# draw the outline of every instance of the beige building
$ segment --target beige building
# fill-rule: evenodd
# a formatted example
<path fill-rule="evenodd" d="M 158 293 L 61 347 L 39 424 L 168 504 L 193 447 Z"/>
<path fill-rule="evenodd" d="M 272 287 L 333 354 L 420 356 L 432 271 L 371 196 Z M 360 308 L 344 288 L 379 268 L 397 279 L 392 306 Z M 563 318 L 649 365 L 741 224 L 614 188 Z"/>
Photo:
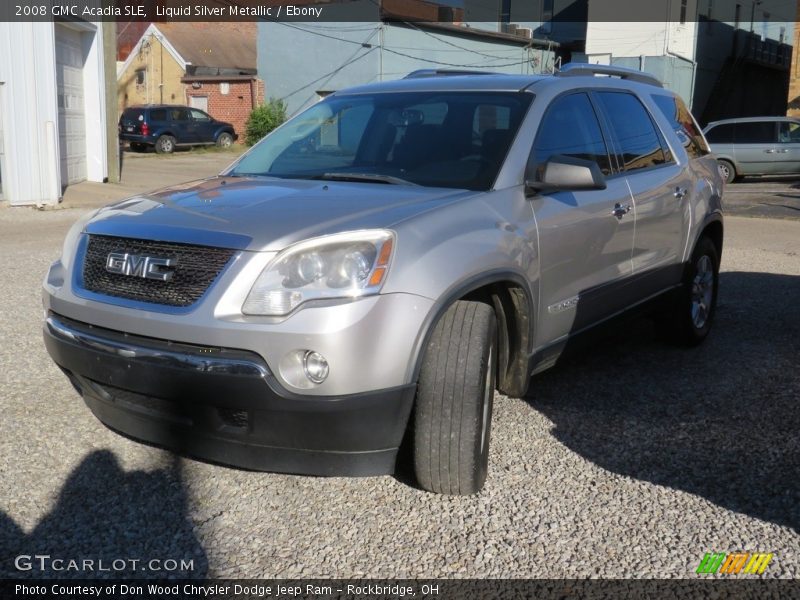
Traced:
<path fill-rule="evenodd" d="M 795 27 L 794 36 L 794 50 L 791 63 L 789 78 L 788 103 L 787 116 L 791 116 L 800 117 L 800 55 L 800 27 Z M 797 5 L 798 15 L 800 15 L 800 0 L 798 0 Z"/>
<path fill-rule="evenodd" d="M 181 56 L 155 25 L 151 24 L 118 72 L 118 107 L 120 114 L 127 106 L 144 104 L 165 103 L 185 104 L 184 85 L 180 82 L 185 73 L 186 65 Z"/>
<path fill-rule="evenodd" d="M 233 82 L 245 76 L 256 76 L 256 23 L 205 23 L 173 22 L 167 23 L 150 24 L 117 72 L 118 90 L 118 107 L 120 114 L 127 106 L 147 104 L 168 104 L 195 105 L 192 90 L 197 90 L 199 82 L 186 82 L 187 77 L 214 77 L 219 83 L 228 84 L 227 77 Z M 226 115 L 216 115 L 211 113 L 213 117 L 224 120 Z M 199 109 L 210 110 L 211 106 L 198 105 Z"/>

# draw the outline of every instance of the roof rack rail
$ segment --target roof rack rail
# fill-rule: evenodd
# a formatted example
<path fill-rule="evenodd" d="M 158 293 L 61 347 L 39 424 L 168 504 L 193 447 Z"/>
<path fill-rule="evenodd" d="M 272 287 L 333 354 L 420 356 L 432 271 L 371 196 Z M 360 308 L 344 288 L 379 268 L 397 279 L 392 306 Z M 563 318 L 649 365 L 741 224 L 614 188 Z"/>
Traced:
<path fill-rule="evenodd" d="M 445 69 L 421 69 L 411 72 L 402 79 L 409 79 L 433 77 L 446 76 L 477 75 L 495 75 L 495 73 L 483 71 L 467 70 Z"/>
<path fill-rule="evenodd" d="M 555 75 L 561 77 L 584 76 L 607 75 L 651 85 L 663 88 L 663 83 L 657 78 L 651 74 L 633 69 L 604 65 L 599 65 L 584 63 L 568 63 L 561 68 Z"/>

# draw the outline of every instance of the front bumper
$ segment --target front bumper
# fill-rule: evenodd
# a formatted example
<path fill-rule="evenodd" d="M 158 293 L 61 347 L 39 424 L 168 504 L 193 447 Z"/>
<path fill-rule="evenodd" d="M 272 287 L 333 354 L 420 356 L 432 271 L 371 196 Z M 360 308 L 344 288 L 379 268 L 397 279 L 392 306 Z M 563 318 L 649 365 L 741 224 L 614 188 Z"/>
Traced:
<path fill-rule="evenodd" d="M 283 389 L 260 356 L 248 351 L 174 343 L 95 327 L 50 312 L 44 326 L 45 345 L 54 361 L 63 369 L 95 415 L 107 426 L 137 439 L 202 459 L 252 469 L 318 475 L 374 475 L 392 472 L 413 403 L 415 388 L 413 384 L 371 392 L 337 396 L 308 396 L 294 394 Z"/>

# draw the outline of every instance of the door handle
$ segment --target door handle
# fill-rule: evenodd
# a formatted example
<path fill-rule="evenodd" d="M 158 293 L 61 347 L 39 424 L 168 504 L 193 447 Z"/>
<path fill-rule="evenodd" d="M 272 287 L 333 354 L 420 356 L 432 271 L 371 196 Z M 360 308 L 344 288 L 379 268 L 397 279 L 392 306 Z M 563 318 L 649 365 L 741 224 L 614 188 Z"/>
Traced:
<path fill-rule="evenodd" d="M 616 217 L 621 220 L 623 216 L 630 212 L 631 208 L 630 204 L 623 206 L 619 203 L 616 203 L 612 211 L 612 215 Z"/>
<path fill-rule="evenodd" d="M 682 199 L 686 196 L 687 192 L 687 189 L 685 188 L 676 187 L 674 193 L 674 197 L 678 199 Z"/>
<path fill-rule="evenodd" d="M 773 153 L 777 153 L 779 151 L 775 149 L 767 149 L 763 151 L 769 154 Z"/>
<path fill-rule="evenodd" d="M 781 153 L 786 153 L 790 151 L 787 149 L 781 149 L 776 152 Z"/>

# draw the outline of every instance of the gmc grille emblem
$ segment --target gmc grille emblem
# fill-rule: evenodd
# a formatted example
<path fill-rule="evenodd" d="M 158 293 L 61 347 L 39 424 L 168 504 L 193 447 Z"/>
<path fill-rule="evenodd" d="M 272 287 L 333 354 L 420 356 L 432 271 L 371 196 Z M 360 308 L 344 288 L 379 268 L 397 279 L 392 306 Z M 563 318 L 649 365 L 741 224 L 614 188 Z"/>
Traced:
<path fill-rule="evenodd" d="M 108 255 L 105 268 L 109 272 L 122 275 L 138 277 L 163 281 L 169 281 L 174 274 L 174 271 L 164 269 L 177 266 L 178 261 L 177 258 L 165 258 L 114 252 Z"/>

